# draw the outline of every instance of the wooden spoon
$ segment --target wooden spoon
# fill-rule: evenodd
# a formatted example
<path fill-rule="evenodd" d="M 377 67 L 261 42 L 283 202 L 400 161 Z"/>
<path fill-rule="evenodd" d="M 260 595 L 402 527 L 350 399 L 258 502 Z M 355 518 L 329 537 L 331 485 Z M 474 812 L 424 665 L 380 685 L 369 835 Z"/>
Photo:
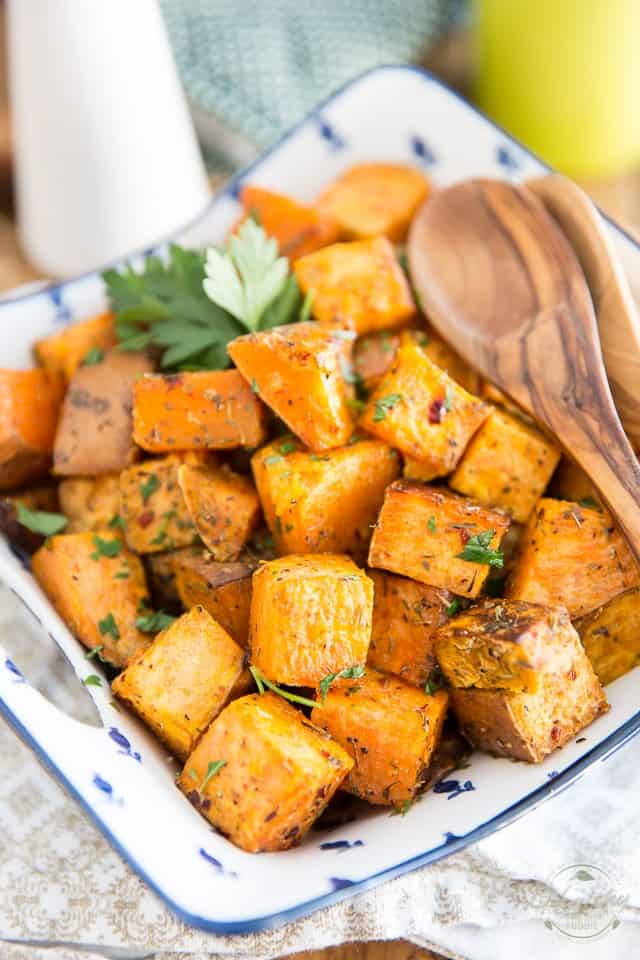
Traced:
<path fill-rule="evenodd" d="M 527 182 L 526 186 L 538 196 L 568 239 L 584 272 L 595 310 L 605 367 L 618 413 L 628 437 L 636 448 L 640 448 L 640 402 L 638 396 L 640 385 L 640 317 L 627 279 L 606 226 L 598 210 L 586 194 L 574 182 L 559 174 L 550 174 Z"/>
<path fill-rule="evenodd" d="M 569 455 L 585 470 L 617 520 L 636 557 L 640 560 L 640 468 L 617 415 L 604 369 L 593 306 L 585 278 L 571 246 L 535 194 L 525 188 L 498 181 L 473 179 L 434 193 L 416 215 L 409 235 L 408 254 L 413 281 L 431 322 L 463 357 L 557 437 Z"/>

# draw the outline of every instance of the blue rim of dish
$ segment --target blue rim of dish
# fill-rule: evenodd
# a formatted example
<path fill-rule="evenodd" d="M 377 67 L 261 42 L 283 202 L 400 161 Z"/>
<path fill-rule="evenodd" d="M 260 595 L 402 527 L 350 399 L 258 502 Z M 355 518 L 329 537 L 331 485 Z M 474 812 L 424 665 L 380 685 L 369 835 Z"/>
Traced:
<path fill-rule="evenodd" d="M 228 935 L 258 932 L 278 927 L 372 888 L 383 882 L 419 868 L 465 848 L 513 822 L 551 797 L 556 796 L 574 782 L 596 762 L 605 760 L 640 732 L 640 711 L 611 733 L 605 740 L 548 782 L 535 789 L 489 820 L 462 836 L 447 837 L 441 845 L 363 879 L 347 883 L 340 888 L 273 914 L 240 921 L 216 921 L 189 912 L 173 901 L 133 857 L 40 745 L 4 701 L 0 697 L 0 712 L 19 736 L 80 807 L 122 858 L 184 923 L 210 933 Z M 205 209 L 182 230 L 198 222 L 220 197 L 237 192 L 237 187 L 255 167 L 275 151 L 327 105 L 370 75 L 385 71 L 406 71 L 416 73 L 440 87 L 529 156 L 535 158 L 547 171 L 552 169 L 532 152 L 448 86 L 425 69 L 411 65 L 388 64 L 372 68 L 349 80 L 319 104 L 254 161 L 234 176 L 212 199 Z M 32 298 L 53 289 L 59 289 L 78 282 L 100 272 L 93 270 L 77 277 L 1 302 L 1 306 Z M 612 219 L 602 214 L 606 221 L 640 250 L 640 244 Z M 153 246 L 161 246 L 182 231 L 177 229 L 170 236 L 158 241 Z M 114 263 L 122 263 L 131 257 L 144 255 L 142 250 L 121 258 Z"/>

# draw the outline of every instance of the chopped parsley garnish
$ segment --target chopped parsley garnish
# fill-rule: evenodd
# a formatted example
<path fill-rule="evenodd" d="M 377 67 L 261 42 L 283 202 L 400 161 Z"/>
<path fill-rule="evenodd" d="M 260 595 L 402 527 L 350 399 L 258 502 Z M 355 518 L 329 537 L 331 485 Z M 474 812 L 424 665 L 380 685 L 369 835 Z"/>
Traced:
<path fill-rule="evenodd" d="M 285 456 L 291 453 L 296 452 L 298 448 L 297 444 L 294 441 L 288 440 L 280 444 L 278 449 L 283 456 Z"/>
<path fill-rule="evenodd" d="M 16 516 L 18 523 L 22 526 L 37 534 L 47 537 L 54 535 L 65 529 L 68 523 L 68 517 L 58 513 L 32 510 L 23 504 L 18 502 L 16 508 L 17 511 Z"/>
<path fill-rule="evenodd" d="M 427 523 L 427 528 L 432 534 L 436 534 L 437 528 L 436 519 L 434 515 L 431 515 Z"/>
<path fill-rule="evenodd" d="M 457 557 L 469 562 L 487 565 L 494 567 L 502 568 L 504 564 L 503 551 L 491 549 L 490 544 L 497 531 L 491 529 L 471 536 L 460 553 L 456 554 Z"/>
<path fill-rule="evenodd" d="M 85 653 L 85 659 L 90 660 L 99 655 L 103 649 L 104 645 L 100 644 Z"/>
<path fill-rule="evenodd" d="M 335 680 L 340 679 L 356 679 L 365 676 L 365 666 L 361 664 L 355 664 L 355 665 L 345 668 L 338 672 L 328 674 L 319 682 L 319 690 L 322 704 L 324 703 L 330 687 Z"/>
<path fill-rule="evenodd" d="M 93 542 L 96 549 L 91 555 L 91 558 L 96 561 L 103 557 L 113 558 L 119 555 L 123 547 L 122 541 L 118 538 L 111 540 L 104 539 L 97 535 L 94 535 Z"/>
<path fill-rule="evenodd" d="M 362 400 L 356 397 L 348 397 L 345 401 L 348 408 L 357 413 L 361 413 L 365 409 L 366 403 Z"/>
<path fill-rule="evenodd" d="M 390 813 L 390 816 L 396 816 L 398 815 L 405 816 L 414 804 L 414 799 L 407 799 L 399 805 L 395 806 Z"/>
<path fill-rule="evenodd" d="M 375 401 L 375 407 L 373 417 L 373 422 L 379 422 L 385 419 L 388 411 L 392 409 L 398 403 L 403 399 L 399 393 L 392 393 Z"/>
<path fill-rule="evenodd" d="M 206 773 L 198 789 L 198 792 L 203 792 L 205 788 L 212 778 L 227 764 L 227 760 L 219 760 L 217 761 L 210 761 L 208 764 Z M 192 775 L 195 771 L 191 770 L 189 775 Z"/>
<path fill-rule="evenodd" d="M 445 412 L 450 412 L 452 408 L 454 394 L 452 385 L 448 384 L 445 391 L 445 395 L 444 399 L 443 408 Z"/>
<path fill-rule="evenodd" d="M 154 474 L 150 474 L 147 479 L 140 483 L 139 490 L 143 503 L 146 504 L 148 500 L 152 495 L 161 485 L 158 477 Z"/>
<path fill-rule="evenodd" d="M 120 514 L 116 513 L 111 518 L 108 523 L 108 527 L 112 529 L 118 528 L 125 529 L 126 525 L 126 521 Z"/>
<path fill-rule="evenodd" d="M 124 580 L 130 578 L 130 573 L 128 569 L 124 569 L 117 572 L 113 575 L 113 579 L 120 580 Z"/>
<path fill-rule="evenodd" d="M 285 690 L 266 678 L 262 672 L 257 667 L 252 665 L 249 669 L 257 685 L 260 694 L 264 694 L 266 688 L 279 695 L 290 702 L 313 708 L 318 706 L 317 702 L 290 692 Z"/>
<path fill-rule="evenodd" d="M 166 511 L 162 516 L 161 523 L 159 527 L 157 535 L 150 541 L 152 545 L 161 545 L 167 539 L 167 529 L 170 521 L 175 518 L 176 514 L 174 510 Z"/>
<path fill-rule="evenodd" d="M 436 692 L 444 687 L 444 679 L 440 670 L 437 666 L 431 671 L 431 673 L 425 684 L 425 693 L 430 696 L 434 695 Z"/>
<path fill-rule="evenodd" d="M 89 675 L 82 680 L 83 685 L 88 686 L 93 686 L 102 687 L 102 679 L 97 675 L 93 674 Z"/>
<path fill-rule="evenodd" d="M 330 460 L 329 455 L 323 455 L 314 453 L 310 455 L 309 459 L 313 462 L 325 462 Z"/>
<path fill-rule="evenodd" d="M 96 347 L 92 347 L 87 352 L 81 362 L 81 366 L 90 366 L 100 364 L 104 357 L 104 351 L 101 349 Z"/>
<path fill-rule="evenodd" d="M 461 599 L 456 596 L 447 607 L 446 612 L 447 617 L 450 618 L 456 615 L 463 607 Z"/>
<path fill-rule="evenodd" d="M 600 512 L 602 512 L 602 508 L 600 503 L 592 496 L 587 496 L 577 501 L 581 507 L 598 510 Z"/>
<path fill-rule="evenodd" d="M 100 634 L 103 636 L 108 634 L 115 640 L 119 639 L 120 635 L 118 627 L 112 612 L 109 612 L 105 618 L 98 621 L 98 626 Z"/>
<path fill-rule="evenodd" d="M 263 461 L 265 465 L 272 465 L 279 462 L 283 460 L 283 456 L 280 454 L 272 454 L 268 456 Z"/>
<path fill-rule="evenodd" d="M 137 618 L 135 622 L 136 627 L 143 633 L 157 633 L 173 624 L 177 618 L 160 610 L 159 611 L 143 615 Z"/>
<path fill-rule="evenodd" d="M 252 392 L 257 395 L 259 394 L 259 389 L 258 384 L 255 378 L 252 378 L 252 379 L 250 384 Z"/>

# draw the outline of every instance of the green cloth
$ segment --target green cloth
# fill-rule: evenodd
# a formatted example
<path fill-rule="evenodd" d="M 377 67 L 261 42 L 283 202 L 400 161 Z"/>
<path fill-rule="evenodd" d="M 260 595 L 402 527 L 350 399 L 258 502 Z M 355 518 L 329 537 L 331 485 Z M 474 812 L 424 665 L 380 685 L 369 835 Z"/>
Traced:
<path fill-rule="evenodd" d="M 267 146 L 318 102 L 350 78 L 379 64 L 418 61 L 450 22 L 460 4 L 451 0 L 323 0 L 317 4 L 296 0 L 161 0 L 180 73 L 196 116 L 210 117 L 213 121 L 203 138 L 206 146 L 218 151 L 217 161 L 242 162 L 254 149 Z M 232 132 L 230 145 L 223 132 Z"/>

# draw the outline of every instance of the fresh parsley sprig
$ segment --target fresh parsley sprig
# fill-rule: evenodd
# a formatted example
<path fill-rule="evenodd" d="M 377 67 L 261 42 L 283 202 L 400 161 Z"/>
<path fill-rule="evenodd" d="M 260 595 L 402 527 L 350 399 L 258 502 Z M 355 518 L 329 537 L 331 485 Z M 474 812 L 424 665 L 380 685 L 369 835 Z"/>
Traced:
<path fill-rule="evenodd" d="M 355 664 L 340 671 L 329 674 L 322 679 L 319 684 L 319 689 L 321 701 L 324 704 L 330 687 L 336 679 L 356 679 L 365 676 L 365 666 L 362 664 Z"/>
<path fill-rule="evenodd" d="M 35 533 L 46 537 L 54 535 L 65 529 L 68 523 L 68 517 L 58 513 L 32 510 L 23 504 L 18 502 L 16 518 L 19 524 L 29 530 Z"/>
<path fill-rule="evenodd" d="M 249 669 L 256 683 L 260 694 L 264 694 L 267 688 L 290 702 L 313 708 L 318 706 L 317 702 L 283 689 L 265 677 L 258 667 L 251 665 Z"/>
<path fill-rule="evenodd" d="M 173 624 L 177 618 L 164 612 L 162 609 L 156 612 L 152 612 L 139 616 L 136 620 L 136 626 L 142 633 L 157 633 L 165 629 Z"/>
<path fill-rule="evenodd" d="M 501 568 L 504 566 L 504 557 L 502 551 L 492 549 L 490 545 L 496 531 L 491 529 L 471 536 L 460 553 L 456 554 L 457 557 L 467 561 L 491 566 Z"/>

